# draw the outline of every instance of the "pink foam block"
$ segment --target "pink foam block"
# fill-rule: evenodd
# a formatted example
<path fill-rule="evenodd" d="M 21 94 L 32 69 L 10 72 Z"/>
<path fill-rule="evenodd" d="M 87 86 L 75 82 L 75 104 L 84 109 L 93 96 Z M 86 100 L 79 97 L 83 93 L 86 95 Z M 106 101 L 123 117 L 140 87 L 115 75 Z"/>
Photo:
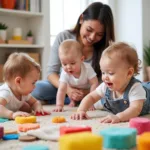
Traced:
<path fill-rule="evenodd" d="M 92 131 L 91 127 L 87 126 L 61 126 L 60 129 L 60 135 L 68 134 L 70 133 L 83 132 L 87 132 L 85 131 L 89 132 L 93 132 Z"/>
<path fill-rule="evenodd" d="M 150 131 L 150 120 L 146 118 L 143 118 L 138 117 L 130 119 L 129 123 L 129 127 L 134 128 L 138 129 L 137 130 L 137 133 L 140 134 L 142 134 L 144 132 Z"/>

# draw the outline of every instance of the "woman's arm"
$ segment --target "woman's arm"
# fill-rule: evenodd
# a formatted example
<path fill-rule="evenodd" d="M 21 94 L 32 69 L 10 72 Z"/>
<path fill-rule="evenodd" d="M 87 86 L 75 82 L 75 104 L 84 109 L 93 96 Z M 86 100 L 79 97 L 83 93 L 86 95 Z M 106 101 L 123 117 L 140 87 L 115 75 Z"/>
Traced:
<path fill-rule="evenodd" d="M 59 75 L 57 73 L 53 73 L 49 75 L 48 78 L 48 79 L 52 85 L 53 84 L 57 89 L 59 85 Z"/>

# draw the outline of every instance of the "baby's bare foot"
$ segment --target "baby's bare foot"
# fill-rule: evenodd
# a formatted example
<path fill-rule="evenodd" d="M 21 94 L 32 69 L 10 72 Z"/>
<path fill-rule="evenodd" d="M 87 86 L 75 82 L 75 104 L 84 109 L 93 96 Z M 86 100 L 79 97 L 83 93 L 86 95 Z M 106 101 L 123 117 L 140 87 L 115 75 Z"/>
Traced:
<path fill-rule="evenodd" d="M 71 107 L 75 107 L 75 102 L 73 101 L 71 101 L 69 105 Z"/>

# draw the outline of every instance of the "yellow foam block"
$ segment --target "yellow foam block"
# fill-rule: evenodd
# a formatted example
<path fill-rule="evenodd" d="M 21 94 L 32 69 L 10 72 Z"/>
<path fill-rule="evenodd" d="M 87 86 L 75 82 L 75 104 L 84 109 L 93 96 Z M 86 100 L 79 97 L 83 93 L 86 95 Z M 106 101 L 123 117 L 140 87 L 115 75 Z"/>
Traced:
<path fill-rule="evenodd" d="M 66 122 L 66 119 L 62 116 L 56 116 L 52 118 L 52 122 L 55 123 L 61 123 Z"/>
<path fill-rule="evenodd" d="M 102 146 L 103 140 L 101 136 L 95 135 L 89 132 L 82 132 L 82 133 L 66 134 L 60 137 L 59 140 L 59 150 L 102 150 Z"/>
<path fill-rule="evenodd" d="M 36 123 L 36 117 L 34 116 L 30 116 L 28 117 L 17 117 L 15 118 L 15 122 L 19 124 L 30 123 Z"/>
<path fill-rule="evenodd" d="M 138 150 L 150 150 L 150 132 L 146 132 L 138 136 L 137 140 L 137 144 Z"/>

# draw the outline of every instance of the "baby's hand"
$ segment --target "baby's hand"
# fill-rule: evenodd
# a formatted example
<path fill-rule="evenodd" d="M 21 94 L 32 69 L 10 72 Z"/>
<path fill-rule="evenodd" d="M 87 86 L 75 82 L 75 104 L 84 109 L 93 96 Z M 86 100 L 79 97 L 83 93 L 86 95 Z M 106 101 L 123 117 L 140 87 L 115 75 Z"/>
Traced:
<path fill-rule="evenodd" d="M 75 114 L 71 115 L 71 119 L 76 120 L 89 119 L 89 116 L 85 113 L 87 112 L 81 111 L 76 112 Z"/>
<path fill-rule="evenodd" d="M 107 116 L 100 119 L 100 122 L 103 123 L 113 123 L 111 124 L 115 123 L 119 123 L 120 121 L 119 117 L 115 115 L 107 115 Z"/>
<path fill-rule="evenodd" d="M 30 116 L 30 114 L 26 112 L 18 111 L 16 113 L 15 111 L 12 115 L 12 119 L 14 119 L 18 116 L 22 116 L 25 117 Z"/>
<path fill-rule="evenodd" d="M 57 105 L 55 109 L 53 109 L 53 112 L 62 112 L 63 110 L 63 106 Z"/>
<path fill-rule="evenodd" d="M 89 111 L 93 111 L 96 110 L 94 106 L 94 105 L 90 107 L 89 110 Z"/>

